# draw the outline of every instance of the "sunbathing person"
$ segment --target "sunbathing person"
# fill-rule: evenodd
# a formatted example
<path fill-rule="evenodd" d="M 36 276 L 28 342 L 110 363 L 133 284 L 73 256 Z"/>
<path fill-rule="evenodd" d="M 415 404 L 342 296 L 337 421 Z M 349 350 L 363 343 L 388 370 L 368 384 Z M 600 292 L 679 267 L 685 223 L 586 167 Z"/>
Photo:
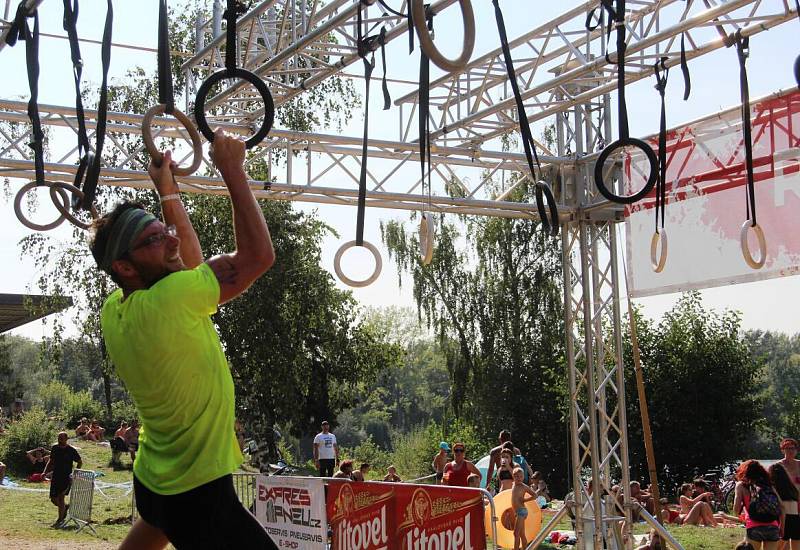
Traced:
<path fill-rule="evenodd" d="M 92 420 L 89 434 L 87 435 L 87 439 L 97 442 L 102 441 L 104 437 L 105 432 L 105 428 L 102 427 L 97 420 Z"/>
<path fill-rule="evenodd" d="M 81 418 L 79 425 L 75 428 L 76 437 L 83 439 L 88 439 L 89 434 L 91 430 L 91 427 L 88 422 L 88 419 L 84 417 L 85 418 Z"/>
<path fill-rule="evenodd" d="M 703 525 L 717 527 L 717 521 L 709 504 L 705 501 L 711 493 L 702 493 L 693 498 L 690 497 L 693 491 L 693 485 L 690 483 L 684 483 L 681 487 L 681 494 L 679 500 L 681 509 L 680 514 L 676 522 L 685 525 Z"/>
<path fill-rule="evenodd" d="M 125 432 L 126 432 L 128 428 L 128 424 L 127 422 L 123 420 L 120 424 L 119 428 L 115 431 L 115 437 L 118 437 L 124 439 L 125 437 Z"/>

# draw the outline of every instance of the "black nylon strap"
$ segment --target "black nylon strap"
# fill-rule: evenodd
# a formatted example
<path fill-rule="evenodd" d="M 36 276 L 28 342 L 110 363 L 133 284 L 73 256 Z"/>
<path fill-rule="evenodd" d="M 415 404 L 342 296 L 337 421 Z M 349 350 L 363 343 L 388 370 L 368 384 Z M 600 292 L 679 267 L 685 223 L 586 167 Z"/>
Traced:
<path fill-rule="evenodd" d="M 683 97 L 684 101 L 688 100 L 691 92 L 691 79 L 687 59 L 685 47 L 685 33 L 681 33 L 681 42 L 680 65 L 684 80 L 684 95 Z"/>
<path fill-rule="evenodd" d="M 666 66 L 667 57 L 662 57 L 654 66 L 656 81 L 656 88 L 660 95 L 661 102 L 660 125 L 658 143 L 658 152 L 659 176 L 656 185 L 655 222 L 655 230 L 658 234 L 659 228 L 659 216 L 661 223 L 660 227 L 663 228 L 665 219 L 666 189 L 667 141 L 667 133 L 665 95 L 669 70 Z"/>
<path fill-rule="evenodd" d="M 618 98 L 618 110 L 619 140 L 626 140 L 630 137 L 625 92 L 625 56 L 627 47 L 626 42 L 625 20 L 626 6 L 626 0 L 617 0 L 614 21 L 616 29 L 617 68 Z"/>
<path fill-rule="evenodd" d="M 407 8 L 407 13 L 405 14 L 388 6 L 385 0 L 378 0 L 379 4 L 388 12 L 398 17 L 405 17 L 407 24 L 407 30 L 409 37 L 409 54 L 413 52 L 415 47 L 414 37 L 415 33 L 414 31 L 412 11 L 410 5 L 411 0 L 406 0 Z"/>
<path fill-rule="evenodd" d="M 237 0 L 227 0 L 227 4 L 226 9 L 223 13 L 223 17 L 226 21 L 227 25 L 226 30 L 226 42 L 225 65 L 228 70 L 237 69 L 237 20 L 238 16 L 246 13 L 246 7 Z"/>
<path fill-rule="evenodd" d="M 365 109 L 362 148 L 362 154 L 357 207 L 356 246 L 362 246 L 363 242 L 366 202 L 368 149 L 370 88 L 371 76 L 375 66 L 374 55 L 372 51 L 372 39 L 377 37 L 364 37 L 363 32 L 363 20 L 362 11 L 367 5 L 365 1 L 360 1 L 357 17 L 357 28 L 358 38 L 357 42 L 358 54 L 364 64 L 365 78 Z M 383 36 L 385 37 L 385 30 Z"/>
<path fill-rule="evenodd" d="M 70 48 L 75 88 L 76 115 L 78 126 L 78 153 L 81 160 L 89 151 L 89 145 L 88 136 L 85 123 L 85 117 L 80 86 L 82 77 L 83 61 L 81 56 L 80 47 L 77 34 L 77 22 L 79 10 L 79 5 L 78 0 L 63 0 L 64 9 L 63 28 L 67 32 Z"/>
<path fill-rule="evenodd" d="M 510 83 L 514 96 L 517 109 L 520 128 L 524 150 L 534 183 L 537 179 L 537 173 L 534 169 L 534 162 L 536 167 L 540 169 L 540 163 L 533 140 L 532 134 L 516 76 L 515 70 L 512 59 L 503 15 L 498 0 L 492 0 L 495 11 L 495 15 L 503 53 L 504 60 Z"/>
<path fill-rule="evenodd" d="M 382 26 L 378 39 L 381 50 L 381 54 L 383 74 L 382 81 L 382 90 L 384 98 L 384 105 L 383 110 L 389 110 L 391 107 L 391 96 L 388 88 L 387 77 L 387 69 L 385 48 L 386 40 L 386 28 Z"/>
<path fill-rule="evenodd" d="M 749 37 L 743 37 L 740 30 L 736 32 L 735 39 L 740 68 L 740 86 L 741 90 L 743 139 L 745 150 L 745 159 L 747 186 L 746 193 L 746 209 L 747 219 L 751 221 L 753 226 L 757 225 L 756 212 L 752 140 L 750 108 L 749 89 L 746 61 L 749 56 Z"/>
<path fill-rule="evenodd" d="M 24 0 L 19 5 L 5 42 L 12 47 L 16 44 L 18 39 L 24 40 L 26 44 L 26 61 L 30 94 L 27 111 L 32 127 L 32 141 L 28 144 L 33 150 L 34 156 L 35 178 L 37 185 L 46 185 L 44 176 L 43 155 L 43 141 L 44 137 L 38 107 L 39 51 L 39 28 L 38 11 L 34 10 L 28 15 Z M 28 25 L 27 18 L 33 18 L 33 29 Z"/>
<path fill-rule="evenodd" d="M 102 164 L 102 154 L 106 132 L 108 95 L 107 78 L 110 64 L 113 23 L 113 9 L 112 0 L 107 0 L 107 11 L 101 47 L 102 77 L 98 107 L 96 131 L 96 142 L 93 162 L 88 167 L 86 180 L 83 191 L 84 195 L 81 205 L 83 209 L 91 210 L 94 201 Z"/>
<path fill-rule="evenodd" d="M 536 198 L 537 208 L 544 232 L 553 236 L 557 234 L 559 226 L 557 216 L 557 207 L 550 189 L 544 189 L 544 182 L 537 181 L 541 174 L 541 167 L 520 90 L 511 54 L 503 15 L 498 0 L 492 0 L 494 7 L 497 26 L 504 60 L 509 80 L 514 96 L 517 109 L 521 136 L 528 166 L 531 174 L 532 182 L 536 189 Z M 544 203 L 546 198 L 550 205 L 550 218 Z"/>
<path fill-rule="evenodd" d="M 430 136 L 430 59 L 420 47 L 419 95 L 419 111 L 418 126 L 420 149 L 421 182 L 423 194 L 430 194 L 431 186 L 430 172 L 432 167 Z M 427 4 L 425 9 L 428 31 L 433 33 L 433 19 L 434 15 Z"/>
<path fill-rule="evenodd" d="M 169 35 L 169 28 L 167 0 L 160 0 L 159 5 L 158 38 L 158 51 L 157 55 L 158 71 L 159 103 L 166 105 L 165 113 L 172 114 L 174 110 L 174 97 L 171 66 Z"/>

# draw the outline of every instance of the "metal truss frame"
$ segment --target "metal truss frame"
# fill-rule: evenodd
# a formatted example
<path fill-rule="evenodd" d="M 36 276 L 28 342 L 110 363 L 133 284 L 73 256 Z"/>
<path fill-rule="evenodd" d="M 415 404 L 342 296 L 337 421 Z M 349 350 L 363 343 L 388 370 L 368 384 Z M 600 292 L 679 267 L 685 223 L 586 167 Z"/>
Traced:
<path fill-rule="evenodd" d="M 593 183 L 592 167 L 598 152 L 612 135 L 611 95 L 616 85 L 616 52 L 608 50 L 603 25 L 592 31 L 585 29 L 586 15 L 600 3 L 588 0 L 509 42 L 525 104 L 525 113 L 518 113 L 510 92 L 499 48 L 475 59 L 463 70 L 431 81 L 432 191 L 424 194 L 418 170 L 419 148 L 412 133 L 417 115 L 418 90 L 398 97 L 399 133 L 397 140 L 369 140 L 370 165 L 367 207 L 537 219 L 536 205 L 506 200 L 514 188 L 530 177 L 524 155 L 503 150 L 500 139 L 516 132 L 518 117 L 555 126 L 556 152 L 542 148 L 543 173 L 559 180 L 557 199 L 561 214 L 566 343 L 570 396 L 571 469 L 580 548 L 631 548 L 630 524 L 631 510 L 619 287 L 617 225 L 622 218 L 621 207 L 600 199 Z M 361 78 L 344 71 L 357 61 L 358 12 L 367 33 L 385 25 L 387 43 L 408 31 L 406 18 L 385 13 L 379 5 L 362 6 L 361 0 L 261 0 L 237 22 L 239 65 L 257 74 L 269 84 L 277 108 L 332 77 Z M 788 0 L 631 0 L 625 20 L 628 34 L 627 84 L 652 76 L 653 63 L 665 56 L 667 67 L 679 64 L 681 36 L 689 60 L 726 46 L 734 31 L 750 37 L 796 17 Z M 275 129 L 247 160 L 269 168 L 269 181 L 250 181 L 258 198 L 353 206 L 357 203 L 361 138 Z M 109 112 L 106 163 L 101 175 L 103 185 L 150 188 L 140 136 L 142 115 Z M 27 146 L 29 130 L 25 103 L 0 98 L 0 175 L 31 180 L 34 168 Z M 215 0 L 212 18 L 195 24 L 196 50 L 181 67 L 186 77 L 187 113 L 198 83 L 223 65 L 225 41 L 222 31 L 221 0 Z M 263 114 L 252 92 L 238 83 L 228 84 L 207 101 L 210 120 L 230 131 L 246 135 Z M 64 133 L 73 144 L 77 125 L 73 107 L 41 105 L 42 121 L 50 134 Z M 204 174 L 178 178 L 182 191 L 225 195 L 226 188 L 207 161 Z M 45 168 L 50 181 L 72 181 L 76 168 L 75 148 L 51 153 Z M 191 155 L 184 134 L 171 118 L 158 120 L 160 138 L 170 139 L 179 157 Z M 604 496 L 616 479 L 621 483 L 625 503 L 621 508 Z M 457 0 L 433 0 L 431 9 L 437 14 L 455 4 Z M 96 113 L 87 111 L 87 128 L 94 130 Z M 594 490 L 589 494 L 581 475 L 589 475 Z M 396 1 L 403 13 L 409 0 Z"/>

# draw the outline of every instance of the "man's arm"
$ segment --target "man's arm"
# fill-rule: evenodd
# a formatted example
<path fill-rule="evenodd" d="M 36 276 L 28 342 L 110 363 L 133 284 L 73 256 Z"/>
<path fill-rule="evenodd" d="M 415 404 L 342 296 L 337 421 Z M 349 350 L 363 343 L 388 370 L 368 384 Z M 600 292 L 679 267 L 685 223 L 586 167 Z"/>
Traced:
<path fill-rule="evenodd" d="M 334 443 L 333 445 L 335 457 L 335 459 L 337 462 L 338 464 L 339 458 L 339 448 L 337 443 Z"/>
<path fill-rule="evenodd" d="M 486 479 L 492 481 L 492 475 L 496 466 L 496 462 L 499 462 L 500 451 L 500 447 L 495 447 L 490 451 L 490 455 L 489 464 L 487 468 L 487 474 Z M 488 480 L 486 485 L 488 486 Z"/>
<path fill-rule="evenodd" d="M 188 269 L 193 269 L 202 263 L 203 257 L 199 240 L 180 198 L 179 189 L 172 171 L 177 165 L 171 158 L 171 151 L 166 151 L 161 166 L 157 168 L 151 160 L 148 172 L 157 189 L 161 201 L 161 206 L 165 224 L 176 226 L 177 234 L 180 239 L 180 250 L 181 258 Z M 172 197 L 164 202 L 164 197 Z"/>
<path fill-rule="evenodd" d="M 477 474 L 482 481 L 482 475 L 479 469 L 471 462 L 467 462 L 469 470 L 472 474 Z M 488 476 L 487 479 L 489 479 Z"/>
<path fill-rule="evenodd" d="M 314 441 L 313 448 L 313 453 L 315 464 L 316 462 L 318 466 L 319 456 L 319 443 L 315 442 Z"/>
<path fill-rule="evenodd" d="M 244 142 L 231 136 L 227 136 L 219 128 L 215 133 L 211 155 L 224 180 L 229 192 L 233 209 L 234 228 L 236 243 L 236 251 L 209 259 L 207 263 L 211 267 L 220 283 L 220 294 L 219 303 L 223 304 L 237 297 L 249 288 L 251 284 L 273 265 L 275 256 L 268 228 L 261 209 L 251 191 L 243 166 L 245 150 Z"/>

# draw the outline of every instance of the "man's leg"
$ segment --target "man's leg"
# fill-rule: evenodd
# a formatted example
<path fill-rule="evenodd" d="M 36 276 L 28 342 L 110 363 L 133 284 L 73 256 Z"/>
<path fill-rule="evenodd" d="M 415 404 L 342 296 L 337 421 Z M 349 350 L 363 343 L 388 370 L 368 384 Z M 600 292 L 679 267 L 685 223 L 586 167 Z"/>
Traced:
<path fill-rule="evenodd" d="M 52 504 L 58 508 L 59 508 L 59 514 L 58 519 L 54 522 L 53 526 L 57 525 L 60 521 L 61 520 L 59 504 L 57 495 L 55 495 L 50 497 L 50 500 Z"/>
<path fill-rule="evenodd" d="M 58 504 L 57 504 L 59 511 L 59 521 L 64 521 L 66 518 L 66 510 L 65 499 L 66 491 L 59 493 L 57 498 Z"/>
<path fill-rule="evenodd" d="M 167 546 L 169 541 L 161 530 L 149 524 L 140 517 L 134 524 L 120 546 L 118 550 L 160 550 Z"/>

